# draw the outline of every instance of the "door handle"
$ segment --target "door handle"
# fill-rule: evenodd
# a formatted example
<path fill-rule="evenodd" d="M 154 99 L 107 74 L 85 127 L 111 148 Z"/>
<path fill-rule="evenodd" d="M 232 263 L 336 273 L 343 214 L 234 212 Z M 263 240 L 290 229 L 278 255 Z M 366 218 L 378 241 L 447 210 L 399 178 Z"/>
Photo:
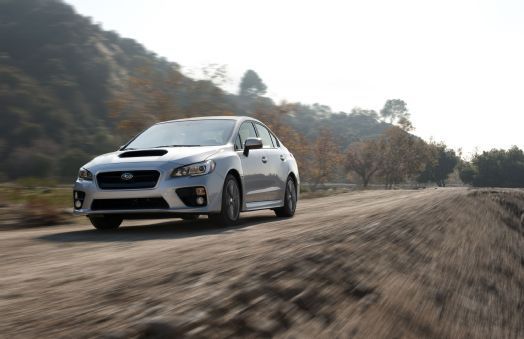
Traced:
<path fill-rule="evenodd" d="M 285 156 L 282 154 L 281 153 L 280 158 L 282 161 L 285 161 Z"/>
<path fill-rule="evenodd" d="M 264 156 L 261 158 L 263 163 L 267 163 L 267 158 L 268 157 Z"/>

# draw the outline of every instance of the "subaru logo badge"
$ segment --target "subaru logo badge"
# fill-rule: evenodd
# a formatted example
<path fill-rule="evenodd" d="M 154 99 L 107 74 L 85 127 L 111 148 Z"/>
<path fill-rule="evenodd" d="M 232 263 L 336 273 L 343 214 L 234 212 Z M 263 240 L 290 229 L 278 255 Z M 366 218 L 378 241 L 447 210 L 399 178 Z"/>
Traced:
<path fill-rule="evenodd" d="M 121 175 L 121 179 L 125 181 L 131 180 L 133 178 L 133 174 L 128 172 L 126 172 Z"/>

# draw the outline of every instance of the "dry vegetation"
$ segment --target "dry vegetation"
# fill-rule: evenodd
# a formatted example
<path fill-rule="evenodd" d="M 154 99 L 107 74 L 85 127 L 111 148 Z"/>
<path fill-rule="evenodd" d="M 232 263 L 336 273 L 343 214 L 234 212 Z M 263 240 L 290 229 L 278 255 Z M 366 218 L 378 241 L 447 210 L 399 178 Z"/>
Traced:
<path fill-rule="evenodd" d="M 71 222 L 71 213 L 66 210 L 71 204 L 71 187 L 46 187 L 14 185 L 0 185 L 0 230 L 12 228 L 20 228 L 42 226 L 52 226 Z"/>
<path fill-rule="evenodd" d="M 365 191 L 302 201 L 295 219 L 278 220 L 269 212 L 246 214 L 242 225 L 235 228 L 216 228 L 203 220 L 194 224 L 178 221 L 155 224 L 146 221 L 129 223 L 117 232 L 101 233 L 84 226 L 7 231 L 0 233 L 1 263 L 0 296 L 1 326 L 4 336 L 72 337 L 109 335 L 115 337 L 263 337 L 267 336 L 387 338 L 394 337 L 524 337 L 524 322 L 521 315 L 524 308 L 524 238 L 523 234 L 524 192 L 519 190 L 428 189 L 416 191 Z"/>

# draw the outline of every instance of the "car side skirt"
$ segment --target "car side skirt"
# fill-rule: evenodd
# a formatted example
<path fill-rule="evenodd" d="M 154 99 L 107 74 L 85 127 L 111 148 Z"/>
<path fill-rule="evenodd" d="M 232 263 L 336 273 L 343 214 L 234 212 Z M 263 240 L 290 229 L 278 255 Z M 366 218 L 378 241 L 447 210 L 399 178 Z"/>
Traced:
<path fill-rule="evenodd" d="M 246 207 L 243 211 L 251 211 L 265 209 L 278 208 L 283 206 L 284 204 L 283 200 L 273 200 L 271 201 L 250 202 L 246 203 Z"/>

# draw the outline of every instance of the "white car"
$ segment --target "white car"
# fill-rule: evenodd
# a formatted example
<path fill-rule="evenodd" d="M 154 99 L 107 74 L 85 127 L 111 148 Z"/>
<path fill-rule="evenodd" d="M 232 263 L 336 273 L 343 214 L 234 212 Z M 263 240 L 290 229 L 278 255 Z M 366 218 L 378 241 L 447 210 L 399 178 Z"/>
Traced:
<path fill-rule="evenodd" d="M 296 160 L 290 152 L 274 134 L 260 121 L 247 117 L 220 116 L 183 119 L 157 123 L 139 134 L 117 151 L 99 156 L 82 167 L 74 186 L 74 214 L 86 215 L 97 229 L 117 229 L 124 219 L 172 217 L 186 219 L 196 219 L 200 215 L 208 215 L 211 220 L 220 225 L 231 225 L 238 222 L 240 212 L 264 209 L 273 209 L 278 217 L 290 217 L 294 215 L 299 195 L 299 174 Z"/>

